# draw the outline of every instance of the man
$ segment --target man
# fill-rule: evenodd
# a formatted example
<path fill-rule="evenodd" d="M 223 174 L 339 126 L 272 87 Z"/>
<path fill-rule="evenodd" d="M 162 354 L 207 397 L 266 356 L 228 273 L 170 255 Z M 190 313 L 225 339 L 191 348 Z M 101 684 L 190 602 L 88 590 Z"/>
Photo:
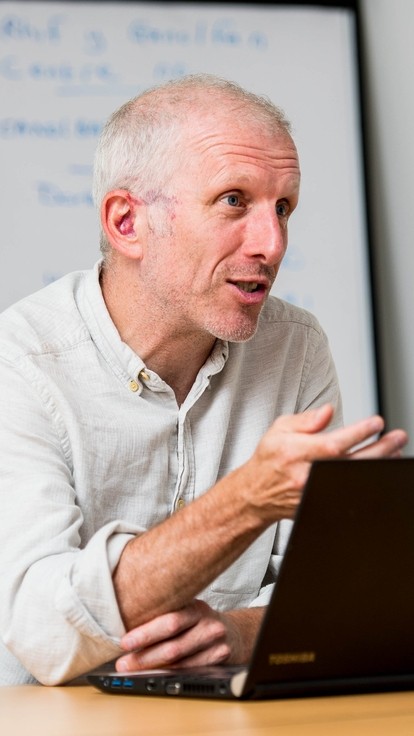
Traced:
<path fill-rule="evenodd" d="M 287 247 L 287 223 L 298 201 L 300 173 L 297 152 L 284 115 L 270 103 L 220 79 L 201 75 L 170 83 L 129 102 L 113 115 L 103 132 L 96 155 L 94 195 L 101 214 L 103 262 L 90 272 L 71 274 L 4 312 L 0 320 L 1 472 L 2 511 L 0 589 L 3 682 L 63 683 L 115 658 L 119 670 L 248 660 L 312 460 L 327 457 L 398 456 L 408 438 L 398 429 L 376 439 L 384 424 L 377 416 L 342 429 L 340 398 L 335 371 L 324 333 L 313 315 L 268 296 Z"/>

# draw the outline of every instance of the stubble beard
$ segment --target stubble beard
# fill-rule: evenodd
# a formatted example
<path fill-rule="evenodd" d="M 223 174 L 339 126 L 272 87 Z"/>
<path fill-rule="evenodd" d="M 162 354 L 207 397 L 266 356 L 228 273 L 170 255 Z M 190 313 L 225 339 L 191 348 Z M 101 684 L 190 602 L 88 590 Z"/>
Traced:
<path fill-rule="evenodd" d="M 246 314 L 244 319 L 240 319 L 238 323 L 230 325 L 226 320 L 225 315 L 221 318 L 211 319 L 206 320 L 205 328 L 215 338 L 230 342 L 248 342 L 256 333 L 261 311 L 257 316 L 253 317 Z"/>

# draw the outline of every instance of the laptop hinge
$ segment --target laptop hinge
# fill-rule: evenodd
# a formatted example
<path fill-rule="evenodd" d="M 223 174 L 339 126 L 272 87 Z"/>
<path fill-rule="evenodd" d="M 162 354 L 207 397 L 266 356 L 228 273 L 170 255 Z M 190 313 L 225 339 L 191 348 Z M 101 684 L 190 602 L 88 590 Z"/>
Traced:
<path fill-rule="evenodd" d="M 231 678 L 230 687 L 232 694 L 236 697 L 240 697 L 243 692 L 244 686 L 247 678 L 248 670 L 244 670 L 237 673 Z"/>

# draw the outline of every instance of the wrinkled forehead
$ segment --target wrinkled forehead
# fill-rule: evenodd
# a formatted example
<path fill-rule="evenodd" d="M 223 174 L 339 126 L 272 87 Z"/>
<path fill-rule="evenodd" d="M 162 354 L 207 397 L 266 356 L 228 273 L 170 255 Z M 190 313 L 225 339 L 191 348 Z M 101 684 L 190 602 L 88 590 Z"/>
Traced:
<path fill-rule="evenodd" d="M 223 110 L 209 111 L 202 115 L 196 113 L 189 116 L 186 136 L 183 135 L 180 148 L 181 161 L 189 165 L 201 166 L 213 158 L 231 163 L 233 161 L 262 161 L 270 165 L 274 162 L 285 161 L 288 167 L 299 175 L 299 161 L 296 146 L 290 134 L 286 129 L 270 119 L 258 119 L 248 114 L 236 104 L 233 108 L 227 107 Z"/>
<path fill-rule="evenodd" d="M 244 137 L 248 133 L 258 136 L 266 136 L 270 138 L 285 138 L 294 146 L 289 130 L 287 121 L 282 122 L 275 111 L 274 115 L 267 110 L 240 100 L 218 95 L 210 98 L 197 98 L 192 105 L 187 108 L 186 115 L 187 133 L 206 134 L 216 132 L 222 135 L 224 131 Z"/>

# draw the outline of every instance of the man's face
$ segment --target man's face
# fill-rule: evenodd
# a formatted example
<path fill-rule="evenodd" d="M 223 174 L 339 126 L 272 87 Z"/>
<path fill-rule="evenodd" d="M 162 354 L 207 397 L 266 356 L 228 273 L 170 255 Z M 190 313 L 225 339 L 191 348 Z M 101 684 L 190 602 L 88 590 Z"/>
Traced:
<path fill-rule="evenodd" d="M 245 341 L 254 334 L 260 312 L 277 274 L 287 246 L 287 225 L 289 217 L 298 202 L 300 174 L 296 148 L 287 133 L 270 133 L 261 127 L 235 123 L 233 114 L 220 113 L 197 120 L 191 126 L 179 167 L 169 187 L 169 195 L 147 196 L 149 229 L 145 256 L 141 265 L 144 281 L 152 306 L 173 331 L 199 335 L 205 333 L 231 341 Z"/>

